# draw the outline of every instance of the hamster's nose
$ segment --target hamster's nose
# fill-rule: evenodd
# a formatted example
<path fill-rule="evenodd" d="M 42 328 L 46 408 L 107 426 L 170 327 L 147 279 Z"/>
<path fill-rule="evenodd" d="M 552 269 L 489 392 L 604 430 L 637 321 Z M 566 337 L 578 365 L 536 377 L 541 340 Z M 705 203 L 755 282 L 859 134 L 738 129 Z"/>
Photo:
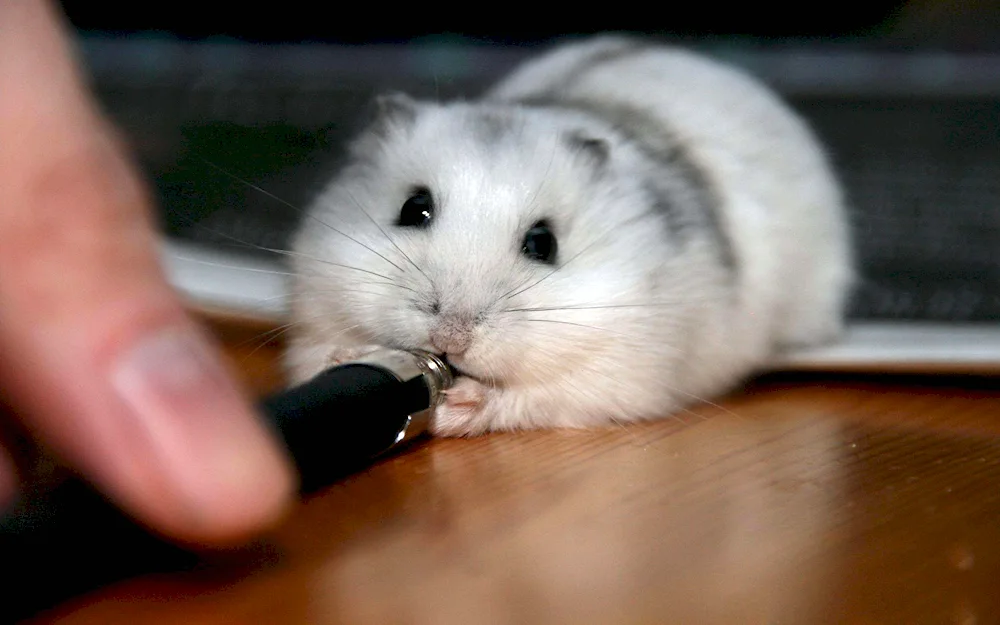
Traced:
<path fill-rule="evenodd" d="M 459 355 L 465 352 L 468 348 L 472 338 L 472 332 L 464 328 L 459 328 L 449 324 L 441 324 L 431 330 L 429 338 L 436 351 L 443 354 L 450 355 Z"/>
<path fill-rule="evenodd" d="M 465 352 L 468 347 L 467 343 L 463 343 L 462 341 L 455 341 L 439 337 L 435 338 L 432 335 L 431 342 L 437 352 L 447 355 L 459 355 Z"/>

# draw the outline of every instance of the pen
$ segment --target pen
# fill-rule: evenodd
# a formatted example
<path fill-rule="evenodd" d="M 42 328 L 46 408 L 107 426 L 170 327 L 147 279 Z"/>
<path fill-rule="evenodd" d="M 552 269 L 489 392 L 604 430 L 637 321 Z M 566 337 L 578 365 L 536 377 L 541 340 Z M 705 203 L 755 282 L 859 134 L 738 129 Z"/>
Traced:
<path fill-rule="evenodd" d="M 384 455 L 395 452 L 427 432 L 433 411 L 454 379 L 449 368 L 440 358 L 427 352 L 378 349 L 357 360 L 329 368 L 308 381 L 270 397 L 260 404 L 262 415 L 287 450 L 299 473 L 302 493 L 310 493 L 368 465 Z M 194 553 L 160 539 L 137 525 L 82 480 L 70 479 L 45 492 L 26 495 L 0 521 L 0 562 L 16 581 L 4 584 L 8 596 L 0 609 L 13 619 L 23 618 L 72 596 L 139 573 L 192 568 L 199 560 Z"/>

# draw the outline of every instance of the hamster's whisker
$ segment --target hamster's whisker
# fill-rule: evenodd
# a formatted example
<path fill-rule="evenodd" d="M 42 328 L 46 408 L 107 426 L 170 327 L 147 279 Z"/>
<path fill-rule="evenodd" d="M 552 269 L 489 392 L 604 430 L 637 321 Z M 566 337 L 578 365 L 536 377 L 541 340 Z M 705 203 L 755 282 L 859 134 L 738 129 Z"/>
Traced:
<path fill-rule="evenodd" d="M 546 182 L 549 178 L 549 173 L 554 162 L 555 156 L 558 151 L 558 147 L 554 144 L 546 170 L 527 205 L 527 211 L 530 213 L 533 209 L 538 198 Z"/>
<path fill-rule="evenodd" d="M 251 303 L 258 304 L 268 304 L 272 302 L 279 301 L 290 302 L 294 300 L 302 300 L 310 296 L 316 297 L 330 293 L 357 293 L 374 296 L 381 296 L 381 293 L 356 289 L 310 289 L 301 291 L 291 291 L 281 294 L 263 298 L 254 298 Z M 385 284 L 388 286 L 396 286 L 386 283 L 378 282 L 373 284 Z"/>
<path fill-rule="evenodd" d="M 176 257 L 182 260 L 223 268 L 232 269 L 256 273 L 291 276 L 304 275 L 299 273 L 295 272 L 254 268 L 237 265 L 233 265 L 195 258 L 188 257 L 181 255 L 176 255 Z M 323 263 L 329 265 L 360 272 L 375 276 L 388 282 L 384 283 L 398 288 L 415 292 L 415 290 L 411 288 L 393 281 L 391 277 L 368 270 L 343 264 L 322 260 Z"/>
<path fill-rule="evenodd" d="M 374 254 L 400 271 L 404 270 L 374 249 L 353 237 L 317 217 L 311 212 L 307 211 L 247 180 L 234 174 L 204 158 L 199 156 L 197 158 L 226 176 L 241 183 L 275 201 L 318 223 L 330 230 L 346 238 Z"/>
<path fill-rule="evenodd" d="M 223 238 L 233 242 L 243 247 L 269 252 L 280 253 L 282 250 L 275 249 L 244 240 L 213 228 L 207 226 L 203 224 L 183 215 L 177 216 L 188 223 L 189 225 L 202 230 L 215 236 Z"/>
<path fill-rule="evenodd" d="M 533 318 L 525 317 L 518 317 L 517 320 L 520 321 L 546 323 L 551 323 L 576 327 L 603 332 L 615 335 L 635 341 L 641 344 L 645 344 L 646 338 L 635 335 L 597 326 L 562 320 Z M 681 353 L 681 349 L 675 346 L 667 345 L 659 345 L 657 349 L 672 351 L 676 353 Z"/>
<path fill-rule="evenodd" d="M 592 310 L 609 309 L 632 308 L 649 308 L 672 307 L 677 306 L 679 302 L 670 302 L 672 303 L 632 304 L 597 305 L 562 306 L 521 308 L 506 308 L 501 312 L 541 312 L 571 310 Z"/>
<path fill-rule="evenodd" d="M 661 382 L 667 388 L 673 392 L 683 395 L 703 404 L 710 406 L 735 418 L 741 421 L 746 421 L 745 418 L 732 410 L 699 395 L 684 391 L 674 386 Z M 689 408 L 683 407 L 685 411 L 704 420 L 708 420 L 708 417 L 698 414 Z"/>
<path fill-rule="evenodd" d="M 357 289 L 311 289 L 312 292 L 317 293 L 360 293 L 374 295 L 382 295 L 381 293 L 369 291 L 364 291 Z M 407 287 L 394 282 L 376 281 L 369 281 L 361 283 L 364 285 L 375 286 L 386 286 L 406 289 Z"/>
<path fill-rule="evenodd" d="M 277 340 L 281 336 L 285 334 L 299 325 L 305 323 L 309 319 L 302 319 L 282 325 L 254 339 L 261 341 L 254 349 L 244 356 L 241 362 L 245 363 L 250 358 L 270 342 Z"/>
<path fill-rule="evenodd" d="M 184 261 L 222 268 L 231 269 L 253 273 L 258 273 L 274 275 L 295 276 L 300 274 L 291 271 L 273 270 L 260 268 L 256 268 L 217 262 L 198 258 L 189 257 L 182 254 L 172 254 L 173 257 Z"/>
<path fill-rule="evenodd" d="M 604 332 L 639 341 L 643 339 L 634 335 L 627 334 L 601 327 L 591 325 L 572 322 L 561 320 L 545 319 L 521 317 L 520 321 L 544 323 L 549 323 L 572 326 Z"/>
<path fill-rule="evenodd" d="M 378 297 L 384 295 L 384 293 L 359 289 L 310 289 L 299 292 L 287 294 L 288 299 L 302 299 L 309 297 L 318 298 L 318 296 L 327 295 L 333 293 L 351 293 L 367 295 Z M 263 302 L 270 300 L 286 298 L 286 296 L 282 295 L 256 301 Z M 372 285 L 399 286 L 391 283 L 375 282 L 371 282 Z"/>
<path fill-rule="evenodd" d="M 255 341 L 260 341 L 256 348 L 243 358 L 244 362 L 269 342 L 273 341 L 283 334 L 297 326 L 326 316 L 323 312 L 297 319 L 294 321 L 283 324 L 269 330 L 238 344 L 236 348 L 243 347 Z"/>
<path fill-rule="evenodd" d="M 325 264 L 359 272 L 381 278 L 396 287 L 406 290 L 416 292 L 414 289 L 395 282 L 391 277 L 372 271 L 344 264 L 337 263 L 330 261 L 325 261 Z"/>
<path fill-rule="evenodd" d="M 666 416 L 678 421 L 683 424 L 688 424 L 680 416 L 675 413 L 678 411 L 683 412 L 691 416 L 700 421 L 708 421 L 709 417 L 700 413 L 686 405 L 680 404 L 676 407 L 674 412 L 671 412 Z"/>
<path fill-rule="evenodd" d="M 334 262 L 323 258 L 289 250 L 282 250 L 272 249 L 266 251 L 271 251 L 280 254 L 293 257 L 299 257 L 314 261 L 323 264 L 361 271 L 384 278 L 388 284 L 413 291 L 414 290 L 396 282 L 390 277 L 385 275 L 355 267 Z"/>
<path fill-rule="evenodd" d="M 345 327 L 334 333 L 328 335 L 324 335 L 324 338 L 332 338 L 339 337 L 345 334 L 362 326 L 363 324 L 359 323 L 351 326 Z"/>
<path fill-rule="evenodd" d="M 269 247 L 245 241 L 195 222 L 191 221 L 192 225 L 203 229 L 213 234 L 230 240 L 244 246 L 262 251 L 290 257 L 302 257 L 319 263 L 365 271 L 360 269 L 338 264 L 319 257 L 304 254 L 290 250 Z M 249 268 L 230 265 L 186 257 L 177 256 L 184 260 L 225 268 L 235 269 L 259 273 L 294 276 L 303 275 L 295 272 Z M 391 282 L 391 277 L 375 274 L 380 276 Z M 403 271 L 399 267 L 393 264 L 398 270 Z"/>
<path fill-rule="evenodd" d="M 241 348 L 258 341 L 261 341 L 261 345 L 265 344 L 273 339 L 282 332 L 290 328 L 305 322 L 310 319 L 300 319 L 295 321 L 283 324 L 250 338 L 235 345 L 236 348 Z"/>
<path fill-rule="evenodd" d="M 223 233 L 212 231 L 217 234 L 262 251 L 290 257 L 302 257 L 319 263 L 363 272 L 383 278 L 391 285 L 406 289 L 413 290 L 395 282 L 389 276 L 347 265 L 337 263 L 322 258 L 288 250 L 267 247 L 241 241 Z M 175 255 L 175 257 L 189 262 L 194 262 L 207 265 L 256 273 L 261 273 L 277 275 L 295 276 L 304 275 L 298 272 L 246 267 L 237 265 L 233 265 L 189 257 L 182 255 Z"/>
<path fill-rule="evenodd" d="M 433 288 L 433 282 L 427 274 L 400 248 L 394 240 L 370 214 L 368 213 L 350 190 L 345 188 L 344 191 L 351 199 L 354 204 L 379 231 L 394 248 L 402 255 L 404 259 L 420 273 Z"/>
<path fill-rule="evenodd" d="M 561 264 L 554 269 L 526 287 L 519 288 L 521 285 L 516 286 L 510 291 L 501 296 L 500 299 L 509 299 L 517 296 L 533 288 L 556 273 L 586 252 L 603 239 L 600 237 L 572 256 L 565 262 Z"/>

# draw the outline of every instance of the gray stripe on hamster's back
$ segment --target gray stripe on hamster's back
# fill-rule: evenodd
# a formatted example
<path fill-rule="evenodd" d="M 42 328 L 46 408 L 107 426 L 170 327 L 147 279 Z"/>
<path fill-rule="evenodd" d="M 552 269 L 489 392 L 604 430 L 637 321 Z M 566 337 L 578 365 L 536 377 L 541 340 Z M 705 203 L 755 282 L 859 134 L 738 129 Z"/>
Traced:
<path fill-rule="evenodd" d="M 638 39 L 617 38 L 609 41 L 605 47 L 598 47 L 579 59 L 553 84 L 549 86 L 549 92 L 554 93 L 563 93 L 579 82 L 581 78 L 596 67 L 642 53 L 650 49 L 652 45 Z"/>
<path fill-rule="evenodd" d="M 577 59 L 557 82 L 548 88 L 553 92 L 561 92 L 576 84 L 580 78 L 596 66 L 621 59 L 649 49 L 650 45 L 637 39 L 622 38 L 609 39 L 605 46 L 597 48 Z M 488 145 L 501 140 L 510 135 L 516 127 L 514 117 L 502 105 L 496 108 L 488 108 L 467 119 L 468 127 L 484 143 Z M 488 104 L 497 102 L 487 96 L 483 103 Z"/>
<path fill-rule="evenodd" d="M 590 116 L 610 127 L 621 139 L 635 146 L 654 166 L 646 176 L 644 183 L 654 210 L 664 216 L 672 239 L 681 244 L 688 242 L 700 232 L 707 232 L 717 249 L 721 263 L 731 273 L 737 271 L 735 253 L 729 236 L 722 224 L 720 199 L 708 176 L 691 156 L 685 145 L 660 121 L 638 107 L 617 103 L 597 102 L 582 98 L 567 98 L 557 94 L 549 93 L 519 99 L 517 103 L 527 107 L 571 110 Z"/>

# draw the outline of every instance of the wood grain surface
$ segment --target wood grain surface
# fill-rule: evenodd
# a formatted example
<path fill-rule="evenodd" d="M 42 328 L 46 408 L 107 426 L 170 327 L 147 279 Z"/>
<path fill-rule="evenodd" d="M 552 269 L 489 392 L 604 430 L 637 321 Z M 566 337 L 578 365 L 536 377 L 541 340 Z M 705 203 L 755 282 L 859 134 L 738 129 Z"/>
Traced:
<path fill-rule="evenodd" d="M 258 543 L 248 559 L 215 562 L 198 571 L 129 580 L 72 601 L 37 619 L 36 623 L 86 624 L 186 623 L 374 624 L 675 623 L 682 624 L 943 623 L 967 625 L 1000 622 L 1000 382 L 990 378 L 798 376 L 766 377 L 721 400 L 650 424 L 596 431 L 549 431 L 430 441 L 325 490 L 303 503 L 277 532 Z M 250 387 L 263 392 L 281 383 L 275 364 L 277 342 L 258 348 L 263 329 L 215 319 L 215 327 Z"/>

